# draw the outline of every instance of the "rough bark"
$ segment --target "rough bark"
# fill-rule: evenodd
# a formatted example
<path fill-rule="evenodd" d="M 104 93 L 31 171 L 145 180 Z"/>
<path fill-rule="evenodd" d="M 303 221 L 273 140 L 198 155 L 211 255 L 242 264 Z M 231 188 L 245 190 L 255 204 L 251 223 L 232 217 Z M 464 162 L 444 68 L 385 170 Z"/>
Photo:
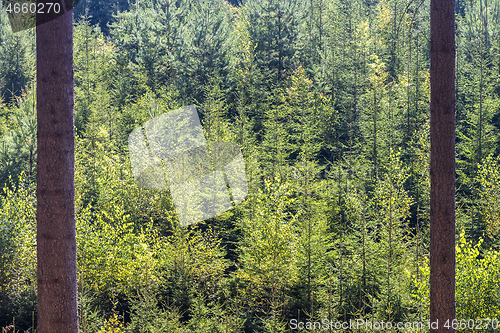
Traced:
<path fill-rule="evenodd" d="M 431 89 L 431 163 L 430 167 L 431 189 L 430 218 L 431 222 L 430 285 L 430 319 L 432 323 L 438 321 L 438 328 L 431 331 L 443 332 L 454 331 L 451 326 L 452 322 L 455 317 L 455 25 L 454 0 L 431 0 L 431 67 L 430 71 Z M 448 319 L 449 328 L 444 327 Z"/>
<path fill-rule="evenodd" d="M 38 271 L 38 333 L 78 333 L 76 239 L 74 197 L 74 123 L 73 115 L 74 99 L 73 72 L 73 13 L 70 9 L 65 15 L 37 15 L 36 39 L 37 45 L 37 104 L 38 130 L 37 134 L 38 146 L 37 175 L 37 249 Z"/>

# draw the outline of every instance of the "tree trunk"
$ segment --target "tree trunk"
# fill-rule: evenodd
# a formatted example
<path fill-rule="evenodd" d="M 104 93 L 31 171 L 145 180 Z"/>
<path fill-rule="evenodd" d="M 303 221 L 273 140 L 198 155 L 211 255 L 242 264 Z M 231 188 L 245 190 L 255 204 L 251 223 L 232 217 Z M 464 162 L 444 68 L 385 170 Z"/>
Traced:
<path fill-rule="evenodd" d="M 73 109 L 74 105 L 73 72 L 73 21 L 72 0 L 61 4 L 61 9 L 67 13 L 62 15 L 37 14 L 36 40 L 37 44 L 37 104 L 38 130 L 37 134 L 38 146 L 37 175 L 37 249 L 38 271 L 38 333 L 78 333 L 76 238 L 74 198 L 74 128 Z"/>
<path fill-rule="evenodd" d="M 431 178 L 430 209 L 431 232 L 430 259 L 430 319 L 432 323 L 438 321 L 438 328 L 431 331 L 454 331 L 451 326 L 452 322 L 455 317 L 455 25 L 454 0 L 431 0 L 431 67 L 430 71 L 431 91 L 431 104 L 430 108 L 431 116 L 431 157 L 430 174 Z M 450 327 L 444 327 L 447 321 Z"/>

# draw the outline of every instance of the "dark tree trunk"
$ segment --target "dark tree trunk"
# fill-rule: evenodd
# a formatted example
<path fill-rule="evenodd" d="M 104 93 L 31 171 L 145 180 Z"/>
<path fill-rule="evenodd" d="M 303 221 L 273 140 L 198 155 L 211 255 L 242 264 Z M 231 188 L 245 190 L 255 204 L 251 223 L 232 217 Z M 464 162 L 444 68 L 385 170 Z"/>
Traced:
<path fill-rule="evenodd" d="M 73 108 L 74 104 L 73 73 L 73 20 L 72 1 L 62 5 L 63 10 L 69 10 L 63 15 L 38 15 L 36 31 L 37 53 L 37 106 L 38 128 L 37 136 L 38 144 L 37 177 L 37 249 L 38 271 L 38 333 L 78 333 L 76 241 L 74 195 L 74 129 Z"/>
<path fill-rule="evenodd" d="M 455 25 L 454 0 L 431 0 L 431 67 L 430 71 L 431 89 L 431 163 L 430 167 L 431 185 L 430 219 L 431 223 L 430 268 L 430 319 L 432 323 L 438 321 L 439 327 L 431 330 L 440 332 L 454 331 L 451 326 L 452 321 L 455 317 Z M 449 328 L 444 327 L 448 319 Z"/>

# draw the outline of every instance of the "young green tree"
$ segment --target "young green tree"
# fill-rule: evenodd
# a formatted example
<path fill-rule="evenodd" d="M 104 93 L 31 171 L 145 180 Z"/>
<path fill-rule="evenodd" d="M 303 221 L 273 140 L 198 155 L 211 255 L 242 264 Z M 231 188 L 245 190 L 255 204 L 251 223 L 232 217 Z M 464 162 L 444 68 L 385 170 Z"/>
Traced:
<path fill-rule="evenodd" d="M 290 300 L 287 296 L 288 292 L 297 278 L 297 265 L 296 260 L 297 256 L 296 237 L 294 230 L 295 215 L 287 211 L 293 200 L 287 182 L 277 177 L 265 180 L 265 189 L 259 190 L 253 201 L 257 208 L 253 219 L 246 221 L 243 231 L 243 238 L 240 244 L 240 252 L 241 268 L 235 272 L 235 277 L 241 281 L 240 292 L 244 297 L 247 309 L 262 320 L 259 326 L 270 332 L 282 332 L 287 328 L 282 313 L 289 305 Z M 246 327 L 250 329 L 256 329 L 256 327 Z M 249 321 L 247 325 L 252 325 Z"/>
<path fill-rule="evenodd" d="M 114 20 L 114 14 L 128 10 L 130 5 L 129 1 L 125 0 L 80 0 L 78 4 L 74 9 L 74 16 L 76 21 L 77 21 L 91 12 L 90 23 L 93 26 L 97 26 L 107 35 L 109 35 L 109 26 Z"/>
<path fill-rule="evenodd" d="M 499 242 L 498 232 L 500 229 L 500 213 L 499 209 L 500 195 L 500 191 L 499 187 L 500 181 L 500 169 L 498 157 L 495 158 L 491 155 L 490 155 L 484 159 L 482 164 L 479 167 L 479 171 L 477 176 L 477 180 L 480 185 L 479 194 L 478 192 L 480 198 L 479 207 L 481 213 L 484 218 L 486 226 L 486 231 L 483 235 L 486 245 L 494 246 L 498 250 Z"/>
<path fill-rule="evenodd" d="M 10 105 L 17 103 L 16 97 L 20 96 L 29 89 L 29 85 L 35 78 L 36 63 L 35 48 L 35 40 L 34 31 L 30 29 L 14 33 L 12 31 L 5 11 L 2 11 L 0 18 L 0 39 L 2 42 L 0 46 L 0 95 L 3 101 Z"/>
<path fill-rule="evenodd" d="M 255 59 L 257 67 L 262 73 L 264 84 L 269 87 L 273 84 L 280 82 L 287 76 L 290 75 L 295 66 L 299 35 L 298 26 L 304 15 L 305 3 L 297 0 L 274 1 L 270 0 L 261 1 L 255 0 L 250 0 L 245 2 L 243 9 L 249 19 L 253 23 L 249 28 L 251 39 L 256 44 L 255 53 Z"/>
<path fill-rule="evenodd" d="M 463 229 L 459 235 L 458 242 L 455 248 L 456 256 L 456 298 L 457 320 L 454 326 L 452 320 L 449 321 L 451 328 L 455 327 L 469 331 L 473 331 L 473 325 L 469 318 L 495 318 L 499 315 L 498 300 L 498 288 L 499 284 L 498 265 L 498 260 L 499 252 L 491 250 L 484 249 L 482 239 L 475 245 L 466 239 L 465 231 Z M 429 286 L 428 282 L 430 273 L 428 258 L 421 268 L 422 281 L 415 281 L 416 290 L 415 299 L 427 308 L 429 296 Z M 488 329 L 492 329 L 492 324 L 496 326 L 496 322 L 486 320 L 484 323 L 476 320 L 475 324 L 485 328 L 488 324 Z"/>
<path fill-rule="evenodd" d="M 395 153 L 391 150 L 388 164 L 391 171 L 386 173 L 377 183 L 374 195 L 374 202 L 375 218 L 379 223 L 377 235 L 380 239 L 381 247 L 379 255 L 385 258 L 385 269 L 386 275 L 384 278 L 385 286 L 381 286 L 385 299 L 382 314 L 389 320 L 401 320 L 404 313 L 401 295 L 405 293 L 401 288 L 402 273 L 406 266 L 408 258 L 408 222 L 411 199 L 408 195 L 404 187 L 408 173 L 407 169 L 403 164 L 400 157 L 400 152 Z"/>
<path fill-rule="evenodd" d="M 479 185 L 476 181 L 480 163 L 487 156 L 497 150 L 498 130 L 494 123 L 494 119 L 500 110 L 497 105 L 499 96 L 495 91 L 495 76 L 493 66 L 494 55 L 492 53 L 491 38 L 488 26 L 494 22 L 489 14 L 490 10 L 482 0 L 472 5 L 468 5 L 464 14 L 460 19 L 458 45 L 459 74 L 457 80 L 457 114 L 458 124 L 457 133 L 459 140 L 457 146 L 458 164 L 458 175 L 459 201 L 463 204 L 470 217 L 468 228 L 468 235 L 473 239 L 477 240 L 486 227 L 478 205 L 479 201 Z"/>
<path fill-rule="evenodd" d="M 0 327 L 6 327 L 15 324 L 17 329 L 28 330 L 33 324 L 33 314 L 36 310 L 37 302 L 36 288 L 37 284 L 36 250 L 34 246 L 36 242 L 36 207 L 35 188 L 26 177 L 23 171 L 19 176 L 17 182 L 10 178 L 9 183 L 3 186 L 2 196 L 0 196 L 0 227 L 3 231 L 0 235 Z"/>
<path fill-rule="evenodd" d="M 377 264 L 380 260 L 377 256 L 376 234 L 370 231 L 375 229 L 376 220 L 370 219 L 371 207 L 370 202 L 365 189 L 360 190 L 354 185 L 346 195 L 346 207 L 347 212 L 346 216 L 349 221 L 351 226 L 349 250 L 352 254 L 350 266 L 351 284 L 351 293 L 348 295 L 349 301 L 345 302 L 349 311 L 357 318 L 362 318 L 374 312 L 375 299 L 377 296 L 374 292 L 374 281 L 377 274 Z M 362 181 L 360 178 L 355 181 Z M 377 284 L 377 291 L 380 289 Z"/>
<path fill-rule="evenodd" d="M 115 15 L 115 21 L 110 26 L 110 34 L 112 42 L 117 46 L 124 57 L 120 57 L 120 63 L 123 67 L 126 58 L 130 61 L 129 65 L 138 73 L 136 80 L 143 82 L 154 92 L 161 91 L 161 86 L 172 82 L 176 72 L 176 56 L 181 40 L 181 28 L 185 22 L 188 11 L 187 2 L 181 1 L 167 0 L 163 1 L 136 1 L 127 11 L 119 12 Z"/>
<path fill-rule="evenodd" d="M 321 295 L 322 284 L 327 275 L 325 268 L 327 260 L 327 253 L 331 246 L 331 240 L 327 230 L 327 222 L 324 214 L 326 209 L 325 194 L 323 190 L 323 183 L 318 176 L 322 170 L 317 161 L 321 145 L 321 129 L 322 115 L 327 112 L 329 105 L 313 90 L 313 82 L 306 77 L 304 68 L 299 67 L 291 77 L 289 85 L 282 97 L 283 107 L 289 115 L 288 131 L 290 155 L 290 172 L 288 176 L 291 180 L 297 200 L 293 209 L 297 211 L 296 219 L 299 275 L 298 283 L 294 287 L 295 306 L 291 310 L 291 315 L 295 315 L 295 310 L 302 311 L 302 315 L 307 316 L 311 319 L 315 317 L 319 309 L 318 295 Z"/>
<path fill-rule="evenodd" d="M 176 70 L 178 71 L 183 94 L 190 96 L 200 104 L 203 96 L 203 86 L 209 83 L 211 79 L 214 79 L 220 76 L 224 83 L 227 73 L 229 44 L 230 22 L 232 18 L 232 11 L 229 4 L 225 1 L 221 0 L 197 0 L 190 3 L 186 18 L 186 22 L 180 31 L 180 41 L 179 46 L 175 51 Z"/>
<path fill-rule="evenodd" d="M 16 177 L 24 170 L 29 181 L 34 182 L 36 178 L 36 158 L 37 154 L 36 135 L 37 122 L 36 115 L 36 89 L 35 86 L 21 97 L 17 98 L 17 105 L 8 108 L 11 120 L 10 121 L 12 129 L 2 137 L 2 143 L 0 147 L 0 160 L 2 164 L 0 167 L 0 183 L 6 183 L 10 175 Z"/>

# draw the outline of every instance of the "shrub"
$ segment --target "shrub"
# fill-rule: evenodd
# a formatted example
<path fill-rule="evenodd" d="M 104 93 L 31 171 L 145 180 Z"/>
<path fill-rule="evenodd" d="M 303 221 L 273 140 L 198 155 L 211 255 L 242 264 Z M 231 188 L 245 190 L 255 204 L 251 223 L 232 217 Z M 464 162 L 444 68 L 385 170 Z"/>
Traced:
<path fill-rule="evenodd" d="M 456 315 L 457 319 L 483 319 L 488 318 L 492 319 L 500 317 L 500 264 L 498 251 L 482 251 L 481 248 L 483 241 L 482 239 L 475 245 L 465 239 L 465 231 L 460 233 L 459 241 L 456 247 L 456 285 L 455 289 L 456 309 Z M 428 259 L 421 269 L 423 279 L 420 281 L 414 278 L 416 289 L 415 299 L 426 309 L 428 319 L 429 291 L 429 282 L 430 271 Z"/>

